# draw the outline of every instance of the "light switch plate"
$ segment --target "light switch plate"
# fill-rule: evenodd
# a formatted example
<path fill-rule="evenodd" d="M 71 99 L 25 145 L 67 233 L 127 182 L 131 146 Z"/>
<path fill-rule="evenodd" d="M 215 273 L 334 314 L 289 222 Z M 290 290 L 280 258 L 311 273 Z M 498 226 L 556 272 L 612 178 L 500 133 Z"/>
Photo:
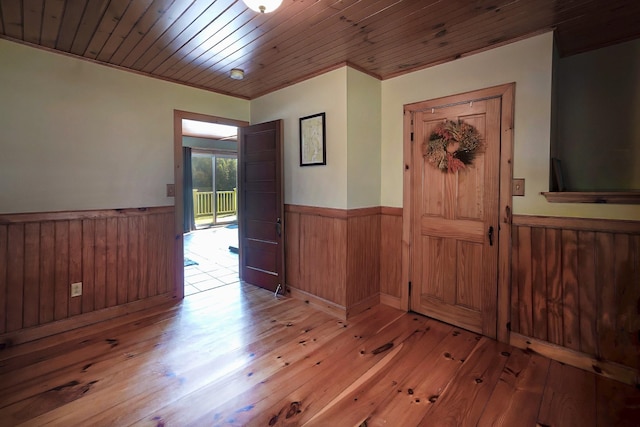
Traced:
<path fill-rule="evenodd" d="M 71 283 L 71 297 L 77 297 L 82 295 L 82 282 Z"/>
<path fill-rule="evenodd" d="M 175 197 L 175 184 L 167 184 L 166 191 L 167 197 Z"/>
<path fill-rule="evenodd" d="M 517 179 L 513 179 L 512 182 L 512 195 L 515 196 L 524 196 L 525 194 L 525 180 L 521 178 Z"/>

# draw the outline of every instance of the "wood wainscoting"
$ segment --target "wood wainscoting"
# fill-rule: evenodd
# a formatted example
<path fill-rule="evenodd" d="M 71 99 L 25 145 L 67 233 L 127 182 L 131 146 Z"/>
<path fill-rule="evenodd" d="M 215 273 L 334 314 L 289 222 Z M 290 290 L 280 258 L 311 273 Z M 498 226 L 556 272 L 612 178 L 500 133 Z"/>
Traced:
<path fill-rule="evenodd" d="M 380 257 L 379 253 L 381 232 L 380 221 L 381 207 L 348 210 L 295 205 L 285 205 L 285 245 L 287 289 L 293 297 L 303 299 L 323 310 L 334 314 L 342 318 L 348 318 L 380 302 Z"/>
<path fill-rule="evenodd" d="M 7 214 L 0 215 L 0 348 L 26 342 L 165 302 L 173 297 L 174 267 L 174 207 L 162 207 L 49 213 Z M 82 296 L 70 298 L 71 283 L 82 282 Z"/>
<path fill-rule="evenodd" d="M 390 207 L 381 207 L 347 210 L 294 205 L 285 205 L 286 231 L 286 275 L 288 287 L 292 296 L 306 300 L 323 310 L 344 318 L 354 315 L 378 301 L 386 305 L 401 309 L 406 309 L 402 302 L 402 208 Z"/>
<path fill-rule="evenodd" d="M 512 236 L 513 244 L 511 298 L 511 344 L 526 348 L 567 363 L 632 384 L 637 384 L 640 362 L 640 221 L 631 221 L 525 216 L 513 216 Z"/>
<path fill-rule="evenodd" d="M 400 309 L 406 309 L 406 302 L 402 303 L 402 234 L 403 208 L 382 207 L 380 216 L 381 228 L 380 263 L 380 294 L 381 302 L 387 305 Z"/>

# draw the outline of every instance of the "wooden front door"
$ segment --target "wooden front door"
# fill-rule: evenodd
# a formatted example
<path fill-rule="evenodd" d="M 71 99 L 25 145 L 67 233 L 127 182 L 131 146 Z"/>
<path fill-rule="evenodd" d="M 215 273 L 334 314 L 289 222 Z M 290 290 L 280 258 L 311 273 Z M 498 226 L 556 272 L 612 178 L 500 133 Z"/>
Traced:
<path fill-rule="evenodd" d="M 412 114 L 414 136 L 411 145 L 410 225 L 411 229 L 410 276 L 411 284 L 410 308 L 415 311 L 490 337 L 496 337 L 498 254 L 498 223 L 500 164 L 501 98 L 473 100 L 479 98 L 478 94 L 469 94 L 468 101 L 459 101 L 460 97 L 444 98 L 416 110 L 407 109 L 407 114 Z M 444 171 L 436 167 L 424 156 L 423 143 L 428 140 L 435 127 L 446 120 L 461 121 L 472 125 L 479 131 L 482 147 L 471 164 L 455 172 Z"/>
<path fill-rule="evenodd" d="M 279 286 L 284 287 L 284 245 L 282 173 L 282 120 L 240 128 L 239 165 L 239 244 L 240 278 L 245 282 L 273 291 Z"/>

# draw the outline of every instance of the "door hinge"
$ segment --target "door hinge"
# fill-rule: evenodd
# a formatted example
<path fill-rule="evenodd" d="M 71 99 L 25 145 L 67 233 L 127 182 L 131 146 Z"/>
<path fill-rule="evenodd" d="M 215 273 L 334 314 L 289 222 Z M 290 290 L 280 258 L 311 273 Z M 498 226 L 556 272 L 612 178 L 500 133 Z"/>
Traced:
<path fill-rule="evenodd" d="M 414 114 L 415 113 L 411 112 L 411 116 L 410 125 L 411 129 L 410 136 L 410 142 L 414 142 Z"/>
<path fill-rule="evenodd" d="M 408 289 L 409 297 L 411 297 L 412 293 L 412 283 L 410 280 L 408 283 Z"/>

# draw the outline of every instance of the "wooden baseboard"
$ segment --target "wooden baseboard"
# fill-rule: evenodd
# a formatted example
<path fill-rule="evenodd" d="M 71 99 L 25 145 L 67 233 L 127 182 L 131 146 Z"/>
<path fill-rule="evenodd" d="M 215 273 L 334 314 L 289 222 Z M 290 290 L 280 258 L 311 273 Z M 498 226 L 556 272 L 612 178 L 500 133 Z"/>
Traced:
<path fill-rule="evenodd" d="M 638 370 L 633 368 L 621 365 L 613 362 L 598 360 L 587 354 L 573 350 L 540 340 L 536 339 L 512 332 L 510 335 L 510 344 L 521 349 L 528 350 L 569 365 L 609 378 L 637 387 L 640 383 L 640 379 Z"/>
<path fill-rule="evenodd" d="M 173 297 L 173 293 L 170 292 L 145 299 L 84 314 L 79 315 L 47 324 L 0 335 L 0 360 L 10 357 L 16 356 L 16 346 L 38 340 L 47 340 L 42 344 L 46 349 L 48 340 L 55 344 L 58 340 L 56 335 L 69 332 L 107 320 L 123 316 L 149 308 L 175 301 Z"/>
<path fill-rule="evenodd" d="M 295 288 L 288 284 L 285 291 L 293 298 L 303 301 L 313 307 L 328 314 L 335 316 L 342 320 L 347 320 L 347 312 L 345 307 L 309 293 Z"/>
<path fill-rule="evenodd" d="M 354 316 L 363 312 L 368 309 L 380 304 L 380 295 L 381 294 L 377 293 L 351 306 L 346 309 L 346 318 L 348 319 Z"/>
<path fill-rule="evenodd" d="M 404 310 L 402 306 L 401 298 L 386 294 L 381 293 L 380 296 L 380 303 L 388 306 L 402 310 Z"/>

